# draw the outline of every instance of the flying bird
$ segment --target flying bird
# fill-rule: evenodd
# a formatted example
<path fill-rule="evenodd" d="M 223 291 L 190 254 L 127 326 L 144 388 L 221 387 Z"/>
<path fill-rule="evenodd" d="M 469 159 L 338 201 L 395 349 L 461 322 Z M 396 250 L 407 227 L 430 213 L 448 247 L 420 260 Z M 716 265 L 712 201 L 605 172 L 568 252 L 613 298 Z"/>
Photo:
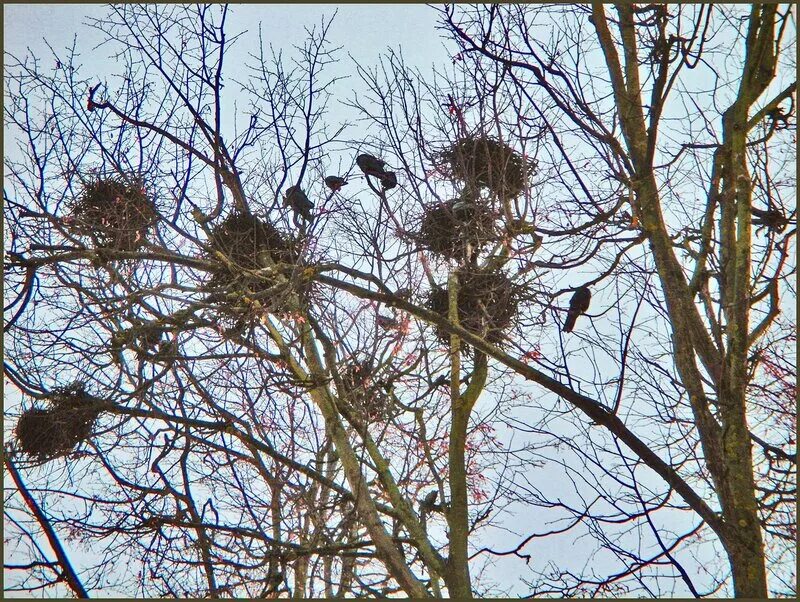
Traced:
<path fill-rule="evenodd" d="M 291 186 L 286 191 L 284 199 L 284 206 L 289 206 L 295 213 L 300 215 L 305 221 L 311 221 L 313 217 L 310 210 L 314 207 L 313 203 L 309 200 L 304 191 L 298 186 Z"/>
<path fill-rule="evenodd" d="M 371 175 L 378 178 L 383 178 L 387 175 L 384 169 L 386 162 L 368 154 L 361 154 L 356 158 L 356 162 L 359 168 L 367 175 Z"/>
<path fill-rule="evenodd" d="M 327 176 L 324 180 L 325 183 L 332 191 L 337 192 L 345 185 L 347 184 L 347 180 L 339 176 Z"/>
<path fill-rule="evenodd" d="M 397 178 L 395 172 L 385 172 L 385 175 L 381 178 L 381 182 L 383 190 L 388 190 L 393 188 L 397 186 Z"/>
<path fill-rule="evenodd" d="M 591 297 L 591 293 L 587 286 L 582 286 L 576 290 L 571 299 L 566 321 L 562 329 L 565 332 L 572 332 L 578 316 L 587 311 L 589 307 Z"/>

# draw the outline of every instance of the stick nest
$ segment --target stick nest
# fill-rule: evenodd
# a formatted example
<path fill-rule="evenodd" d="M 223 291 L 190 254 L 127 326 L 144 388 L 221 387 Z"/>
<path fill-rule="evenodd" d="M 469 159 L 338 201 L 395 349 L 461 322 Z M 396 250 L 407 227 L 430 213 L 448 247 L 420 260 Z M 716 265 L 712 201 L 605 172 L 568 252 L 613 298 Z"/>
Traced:
<path fill-rule="evenodd" d="M 459 260 L 470 259 L 465 255 L 468 245 L 476 254 L 496 237 L 495 217 L 491 209 L 479 200 L 465 199 L 461 198 L 428 206 L 422 216 L 417 239 L 422 247 L 432 252 L 450 259 Z"/>
<path fill-rule="evenodd" d="M 458 272 L 459 289 L 458 294 L 458 317 L 460 326 L 494 344 L 501 344 L 505 339 L 504 333 L 517 315 L 520 293 L 517 286 L 504 274 L 499 272 L 471 269 Z M 436 287 L 431 290 L 425 307 L 447 318 L 449 311 L 448 292 L 446 288 Z M 449 344 L 450 334 L 436 325 L 436 334 L 440 341 Z"/>
<path fill-rule="evenodd" d="M 448 178 L 462 181 L 469 187 L 476 189 L 484 187 L 504 198 L 513 198 L 519 196 L 528 186 L 530 176 L 535 170 L 535 162 L 526 159 L 511 147 L 497 140 L 483 136 L 462 138 L 438 154 L 438 166 Z"/>
<path fill-rule="evenodd" d="M 346 368 L 341 375 L 341 380 L 345 390 L 343 395 L 352 405 L 357 417 L 371 423 L 389 420 L 392 404 L 389 394 L 384 390 L 382 382 L 376 377 L 372 363 L 367 361 L 353 363 Z"/>
<path fill-rule="evenodd" d="M 102 412 L 107 402 L 87 393 L 82 382 L 77 382 L 70 385 L 55 389 L 48 398 L 47 408 L 31 408 L 20 416 L 16 428 L 16 435 L 21 452 L 40 461 L 48 461 L 68 454 L 80 443 L 89 439 L 96 420 Z"/>
<path fill-rule="evenodd" d="M 289 264 L 301 268 L 296 242 L 283 234 L 270 223 L 250 214 L 236 213 L 230 215 L 212 231 L 209 241 L 210 248 L 205 257 L 218 264 L 207 285 L 207 289 L 224 289 L 228 294 L 211 294 L 209 301 L 217 302 L 221 301 L 236 313 L 240 313 L 240 301 L 248 295 L 256 295 L 260 306 L 273 310 L 282 309 L 290 292 L 297 292 L 303 304 L 307 301 L 311 282 L 284 270 L 270 269 L 270 264 Z M 230 267 L 218 257 L 216 253 L 223 253 L 231 263 Z M 280 273 L 286 276 L 288 283 L 281 284 Z M 271 289 L 273 294 L 257 296 Z M 258 274 L 246 273 L 258 270 Z"/>
<path fill-rule="evenodd" d="M 153 201 L 147 194 L 142 181 L 138 179 L 128 179 L 121 177 L 112 177 L 93 181 L 86 185 L 82 194 L 71 207 L 71 214 L 75 224 L 76 231 L 80 234 L 94 237 L 99 247 L 123 251 L 134 251 L 146 243 L 149 231 L 158 219 L 158 211 Z"/>

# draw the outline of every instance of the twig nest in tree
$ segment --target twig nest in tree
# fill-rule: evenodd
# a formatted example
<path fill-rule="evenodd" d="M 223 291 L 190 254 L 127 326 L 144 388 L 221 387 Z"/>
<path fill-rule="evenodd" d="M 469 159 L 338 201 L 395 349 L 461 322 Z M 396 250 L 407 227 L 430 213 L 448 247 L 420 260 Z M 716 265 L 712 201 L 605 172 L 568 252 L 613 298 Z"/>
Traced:
<path fill-rule="evenodd" d="M 16 428 L 16 435 L 22 452 L 41 461 L 47 461 L 68 454 L 80 443 L 88 439 L 91 435 L 94 424 L 106 402 L 87 393 L 83 384 L 77 382 L 67 386 L 55 389 L 48 398 L 49 403 L 47 408 L 32 408 L 21 415 Z"/>
<path fill-rule="evenodd" d="M 461 138 L 450 147 L 440 152 L 438 156 L 439 167 L 447 177 L 464 182 L 467 187 L 476 188 L 487 188 L 503 198 L 513 198 L 521 194 L 528 186 L 529 179 L 535 168 L 535 162 L 528 160 L 509 146 L 497 140 L 484 136 Z"/>
<path fill-rule="evenodd" d="M 496 237 L 495 217 L 491 209 L 480 199 L 460 198 L 428 206 L 422 216 L 417 238 L 422 247 L 449 259 L 462 260 L 467 259 L 466 254 L 468 248 L 473 252 L 478 252 Z"/>
<path fill-rule="evenodd" d="M 149 231 L 158 219 L 158 212 L 152 199 L 148 197 L 142 181 L 135 178 L 112 178 L 98 179 L 86 185 L 82 194 L 71 206 L 71 220 L 78 234 L 93 237 L 99 247 L 123 251 L 134 251 L 146 243 Z"/>
<path fill-rule="evenodd" d="M 285 297 L 293 290 L 298 293 L 302 303 L 307 300 L 310 289 L 310 281 L 303 276 L 295 241 L 284 235 L 271 224 L 251 214 L 234 213 L 212 230 L 209 242 L 210 250 L 206 252 L 206 258 L 218 264 L 205 288 L 210 289 L 223 289 L 224 292 L 214 293 L 208 299 L 233 308 L 254 310 L 284 308 Z M 218 257 L 216 253 L 221 253 L 231 262 L 230 267 Z M 290 286 L 281 283 L 280 273 L 285 276 Z M 267 298 L 257 295 L 267 291 L 272 292 Z M 286 264 L 290 264 L 299 269 L 286 270 Z"/>
<path fill-rule="evenodd" d="M 519 287 L 501 272 L 473 269 L 463 269 L 458 271 L 458 316 L 460 326 L 494 344 L 498 344 L 504 341 L 504 332 L 511 324 L 517 313 L 520 294 Z M 438 287 L 430 291 L 426 304 L 429 309 L 447 317 L 449 312 L 449 299 L 447 289 Z M 449 343 L 450 334 L 445 330 L 436 326 L 437 337 L 444 343 Z"/>
<path fill-rule="evenodd" d="M 340 399 L 344 399 L 350 402 L 357 418 L 369 423 L 388 420 L 392 405 L 389 394 L 384 390 L 382 382 L 376 377 L 372 363 L 368 361 L 354 362 L 345 369 L 341 375 L 341 380 L 345 389 L 340 395 Z"/>

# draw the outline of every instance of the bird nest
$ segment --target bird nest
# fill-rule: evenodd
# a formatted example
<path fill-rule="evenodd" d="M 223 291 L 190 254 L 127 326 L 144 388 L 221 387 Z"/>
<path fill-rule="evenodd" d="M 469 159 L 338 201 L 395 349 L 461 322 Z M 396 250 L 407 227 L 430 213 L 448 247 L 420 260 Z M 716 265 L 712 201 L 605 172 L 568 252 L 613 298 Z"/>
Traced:
<path fill-rule="evenodd" d="M 86 185 L 81 196 L 71 206 L 71 216 L 76 230 L 79 234 L 93 237 L 99 247 L 123 251 L 134 251 L 146 243 L 148 232 L 158 219 L 158 212 L 154 202 L 148 195 L 141 180 L 114 177 L 94 180 Z"/>
<path fill-rule="evenodd" d="M 390 397 L 384 389 L 380 380 L 376 378 L 375 372 L 371 362 L 355 362 L 348 366 L 341 374 L 341 380 L 345 390 L 343 395 L 350 403 L 358 418 L 364 419 L 369 423 L 388 420 L 392 405 Z"/>
<path fill-rule="evenodd" d="M 497 140 L 483 136 L 462 138 L 438 154 L 438 166 L 448 178 L 462 181 L 469 187 L 479 188 L 484 187 L 505 198 L 512 198 L 517 196 L 527 188 L 530 175 L 534 172 L 535 163 L 528 160 L 509 146 Z"/>
<path fill-rule="evenodd" d="M 512 323 L 517 313 L 520 295 L 519 288 L 504 274 L 500 272 L 481 270 L 461 270 L 458 275 L 458 316 L 460 326 L 494 344 L 498 344 L 504 341 L 505 337 L 504 333 Z M 449 311 L 449 296 L 446 288 L 436 287 L 430 291 L 426 304 L 427 308 L 447 318 Z M 450 334 L 445 329 L 435 326 L 437 336 L 443 343 L 449 343 Z"/>
<path fill-rule="evenodd" d="M 422 247 L 450 259 L 467 259 L 466 254 L 468 246 L 477 253 L 495 237 L 495 217 L 492 211 L 478 199 L 474 200 L 461 198 L 427 206 L 422 216 L 417 239 Z"/>
<path fill-rule="evenodd" d="M 80 443 L 88 439 L 91 435 L 94 424 L 106 405 L 104 401 L 87 393 L 83 384 L 78 382 L 55 389 L 48 398 L 47 408 L 31 408 L 21 415 L 16 427 L 16 434 L 20 449 L 23 453 L 41 461 L 47 461 L 68 454 Z"/>
<path fill-rule="evenodd" d="M 251 214 L 233 213 L 212 231 L 206 258 L 217 264 L 207 285 L 206 289 L 227 292 L 211 294 L 209 301 L 225 301 L 238 314 L 242 308 L 237 301 L 255 295 L 258 300 L 257 306 L 275 309 L 283 305 L 281 300 L 293 290 L 299 294 L 302 303 L 307 300 L 310 284 L 305 280 L 283 270 L 273 269 L 271 264 L 292 264 L 300 268 L 296 242 L 283 235 L 274 225 Z M 278 274 L 286 276 L 291 286 L 282 285 Z M 271 289 L 276 293 L 266 298 L 257 295 Z M 231 264 L 221 261 L 217 253 L 222 253 Z"/>

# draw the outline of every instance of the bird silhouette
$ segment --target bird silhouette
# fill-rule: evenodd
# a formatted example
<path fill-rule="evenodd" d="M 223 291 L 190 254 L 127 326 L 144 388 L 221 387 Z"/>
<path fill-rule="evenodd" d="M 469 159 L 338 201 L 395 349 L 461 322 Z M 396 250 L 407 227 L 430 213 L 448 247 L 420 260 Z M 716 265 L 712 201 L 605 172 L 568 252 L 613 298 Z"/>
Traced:
<path fill-rule="evenodd" d="M 359 168 L 367 175 L 371 175 L 378 178 L 383 178 L 387 175 L 384 169 L 386 162 L 371 155 L 367 154 L 361 154 L 356 158 L 356 162 Z"/>
<path fill-rule="evenodd" d="M 766 210 L 762 210 L 752 206 L 751 211 L 753 217 L 752 224 L 757 225 L 764 226 L 769 229 L 781 232 L 785 229 L 789 222 L 789 220 L 780 210 L 773 208 L 769 208 Z"/>
<path fill-rule="evenodd" d="M 338 176 L 327 176 L 324 180 L 325 183 L 332 191 L 337 192 L 345 185 L 347 184 L 347 180 L 345 178 Z"/>
<path fill-rule="evenodd" d="M 397 186 L 397 178 L 395 172 L 385 172 L 385 174 L 381 180 L 381 185 L 384 190 L 388 190 L 393 188 Z"/>
<path fill-rule="evenodd" d="M 291 186 L 286 191 L 284 199 L 284 206 L 289 206 L 295 213 L 300 215 L 305 221 L 311 221 L 313 218 L 311 210 L 315 206 L 308 198 L 303 190 L 298 186 Z"/>
<path fill-rule="evenodd" d="M 587 286 L 582 286 L 576 290 L 571 299 L 566 321 L 562 329 L 565 332 L 572 332 L 578 316 L 587 311 L 589 307 L 591 297 L 591 293 Z"/>

